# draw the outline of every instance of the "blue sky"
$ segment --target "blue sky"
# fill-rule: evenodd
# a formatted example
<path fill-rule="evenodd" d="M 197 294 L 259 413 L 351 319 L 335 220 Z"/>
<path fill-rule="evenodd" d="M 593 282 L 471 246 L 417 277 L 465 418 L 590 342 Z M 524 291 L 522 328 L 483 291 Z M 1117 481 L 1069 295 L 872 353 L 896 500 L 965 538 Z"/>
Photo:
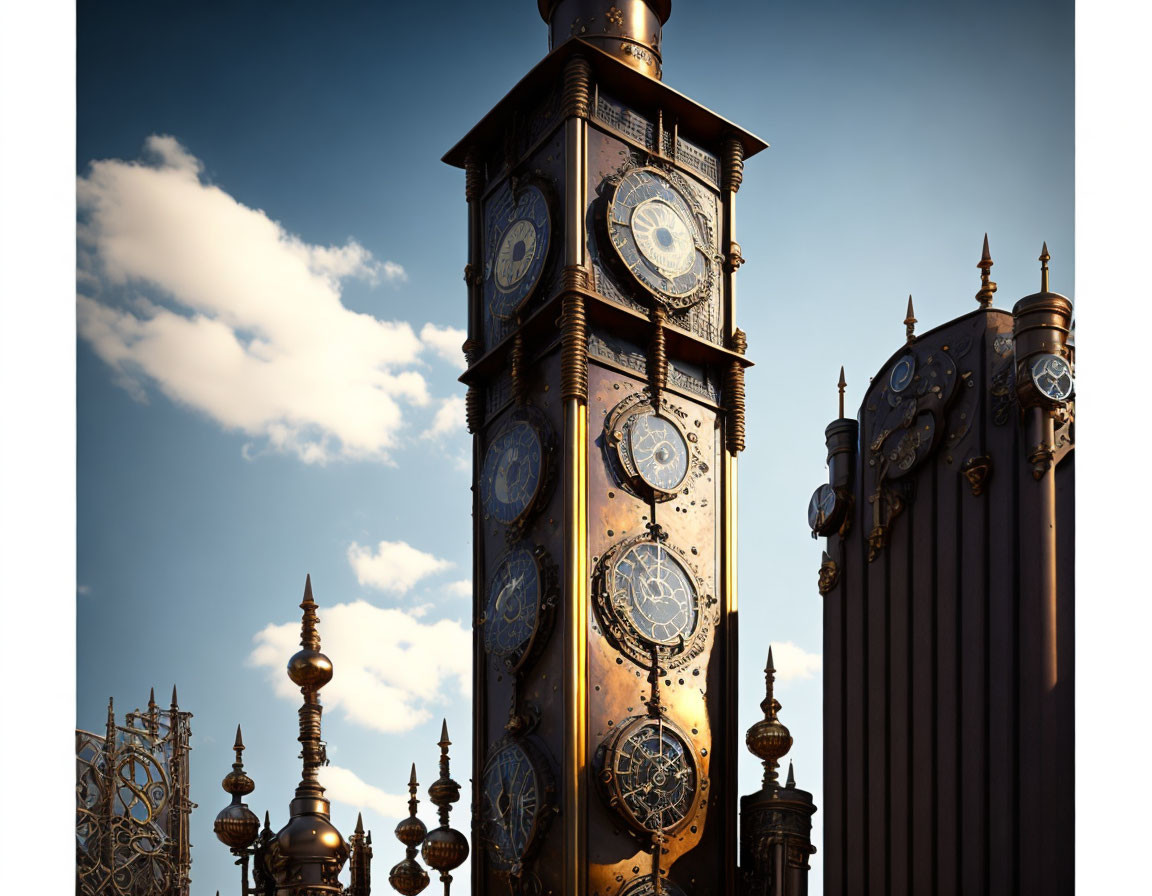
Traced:
<path fill-rule="evenodd" d="M 293 647 L 304 573 L 311 573 L 337 680 L 325 691 L 335 822 L 347 832 L 362 807 L 383 869 L 401 856 L 389 837 L 410 760 L 430 782 L 441 715 L 454 733 L 457 778 L 468 779 L 467 597 L 470 543 L 467 445 L 459 404 L 465 222 L 462 176 L 438 157 L 546 52 L 545 26 L 530 3 L 452 8 L 429 34 L 419 7 L 361 3 L 336 8 L 309 4 L 81 4 L 78 13 L 77 167 L 81 229 L 77 361 L 77 714 L 81 727 L 99 726 L 108 694 L 125 710 L 175 682 L 194 719 L 194 893 L 234 887 L 234 867 L 211 833 L 235 723 L 243 723 L 256 790 L 249 802 L 281 824 L 297 771 L 294 698 L 281 669 Z M 756 718 L 767 642 L 775 642 L 784 720 L 793 730 L 798 781 L 820 797 L 820 547 L 805 531 L 806 498 L 824 476 L 823 426 L 835 415 L 835 375 L 844 363 L 853 407 L 868 377 L 901 342 L 906 296 L 913 293 L 921 330 L 973 309 L 981 238 L 989 232 L 1001 306 L 1037 288 L 1039 243 L 1049 242 L 1055 288 L 1073 294 L 1072 4 L 967 4 L 948 12 L 921 4 L 724 4 L 677 4 L 665 33 L 665 81 L 770 141 L 772 148 L 750 162 L 738 201 L 738 235 L 749 263 L 739 273 L 739 317 L 750 339 L 749 448 L 741 460 L 742 720 Z M 756 787 L 756 763 L 747 757 L 741 791 Z"/>
<path fill-rule="evenodd" d="M 421 7 L 395 4 L 202 4 L 80 3 L 77 25 L 77 170 L 82 227 L 77 355 L 77 724 L 98 729 L 109 694 L 125 711 L 176 683 L 194 721 L 193 893 L 232 889 L 236 870 L 211 833 L 235 723 L 243 723 L 256 790 L 248 802 L 281 824 L 296 776 L 295 699 L 287 699 L 282 664 L 291 649 L 305 572 L 311 574 L 337 679 L 325 693 L 331 762 L 376 790 L 333 781 L 334 821 L 350 832 L 358 791 L 383 869 L 400 857 L 391 814 L 412 759 L 430 782 L 440 716 L 449 717 L 458 779 L 468 778 L 468 685 L 452 646 L 468 626 L 469 519 L 468 477 L 454 329 L 464 327 L 464 178 L 438 158 L 547 51 L 546 29 L 529 2 L 497 7 L 460 4 L 428 30 Z M 793 660 L 777 691 L 794 738 L 798 781 L 820 799 L 819 547 L 803 523 L 808 494 L 824 477 L 823 427 L 835 414 L 835 374 L 845 364 L 853 408 L 869 376 L 902 341 L 905 301 L 912 292 L 922 331 L 975 307 L 981 237 L 989 233 L 1001 308 L 1037 288 L 1040 241 L 1052 250 L 1053 287 L 1073 297 L 1073 52 L 1071 3 L 865 4 L 678 4 L 665 31 L 665 81 L 773 144 L 748 164 L 738 203 L 740 325 L 750 334 L 749 447 L 741 462 L 742 721 L 756 719 L 766 643 L 791 643 Z M 253 384 L 246 352 L 229 352 L 229 337 L 277 367 L 269 381 Z M 400 677 L 372 661 L 408 649 L 421 672 Z M 341 333 L 339 351 L 319 350 L 308 332 Z M 741 791 L 754 790 L 759 772 L 748 756 Z M 820 890 L 820 853 L 815 856 L 812 888 Z"/>

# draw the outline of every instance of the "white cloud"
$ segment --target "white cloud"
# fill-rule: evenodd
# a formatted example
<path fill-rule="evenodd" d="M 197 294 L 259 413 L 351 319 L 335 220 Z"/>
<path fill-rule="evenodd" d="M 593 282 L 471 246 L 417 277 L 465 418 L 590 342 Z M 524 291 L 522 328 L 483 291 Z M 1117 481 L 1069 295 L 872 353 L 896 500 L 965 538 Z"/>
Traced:
<path fill-rule="evenodd" d="M 326 791 L 326 797 L 335 802 L 340 802 L 360 810 L 370 809 L 387 818 L 400 818 L 407 817 L 407 794 L 392 794 L 365 782 L 351 770 L 331 764 L 319 769 L 319 781 Z"/>
<path fill-rule="evenodd" d="M 421 579 L 452 567 L 451 562 L 414 548 L 402 541 L 395 542 L 381 541 L 374 549 L 354 543 L 348 547 L 347 556 L 356 574 L 359 584 L 398 594 L 405 594 Z"/>
<path fill-rule="evenodd" d="M 426 323 L 420 331 L 420 338 L 424 344 L 446 361 L 463 371 L 466 367 L 462 347 L 467 334 L 464 330 L 451 327 L 441 327 L 431 323 Z"/>
<path fill-rule="evenodd" d="M 407 732 L 432 717 L 431 707 L 471 697 L 472 632 L 457 620 L 444 619 L 426 625 L 412 614 L 399 609 L 374 607 L 362 600 L 321 609 L 322 650 L 332 659 L 335 675 L 321 693 L 322 702 L 331 709 L 340 709 L 351 722 L 385 733 Z M 299 621 L 268 625 L 254 636 L 256 646 L 248 658 L 251 665 L 266 668 L 278 696 L 299 702 L 299 691 L 284 673 L 285 662 L 298 650 Z"/>
<path fill-rule="evenodd" d="M 471 597 L 473 592 L 471 580 L 466 579 L 449 583 L 445 588 L 445 592 L 452 596 L 457 597 L 467 598 Z"/>
<path fill-rule="evenodd" d="M 339 247 L 307 244 L 259 209 L 250 208 L 202 178 L 203 164 L 170 136 L 153 136 L 146 141 L 144 162 L 97 160 L 77 183 L 80 249 L 78 333 L 113 370 L 117 382 L 143 401 L 152 388 L 259 442 L 247 455 L 267 449 L 292 454 L 311 464 L 338 458 L 388 460 L 405 422 L 405 408 L 430 402 L 419 356 L 428 349 L 439 353 L 447 330 L 427 325 L 423 343 L 406 321 L 383 321 L 344 307 L 341 282 L 348 278 L 400 283 L 408 276 L 399 263 L 378 261 L 354 239 Z"/>
<path fill-rule="evenodd" d="M 776 673 L 776 681 L 781 684 L 792 680 L 807 679 L 820 672 L 822 665 L 822 656 L 818 653 L 809 653 L 794 643 L 790 642 L 773 642 L 771 646 Z"/>
<path fill-rule="evenodd" d="M 434 439 L 453 434 L 462 434 L 466 432 L 465 423 L 465 403 L 462 396 L 452 396 L 442 401 L 429 428 L 422 433 L 422 438 L 429 439 Z"/>

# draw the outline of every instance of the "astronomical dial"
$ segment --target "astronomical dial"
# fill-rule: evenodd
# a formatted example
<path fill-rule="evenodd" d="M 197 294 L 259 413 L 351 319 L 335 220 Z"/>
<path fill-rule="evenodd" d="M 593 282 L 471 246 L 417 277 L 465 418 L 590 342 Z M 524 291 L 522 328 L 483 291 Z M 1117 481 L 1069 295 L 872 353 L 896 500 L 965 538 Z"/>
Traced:
<path fill-rule="evenodd" d="M 699 466 L 698 456 L 690 446 L 690 441 L 695 441 L 696 435 L 689 436 L 672 414 L 663 409 L 655 411 L 647 393 L 640 392 L 629 396 L 620 402 L 609 414 L 606 421 L 606 445 L 611 463 L 618 475 L 640 495 L 660 501 L 670 500 L 683 491 L 694 468 Z"/>
<path fill-rule="evenodd" d="M 501 523 L 510 526 L 522 520 L 532 508 L 541 491 L 545 476 L 545 452 L 539 430 L 527 419 L 515 419 L 494 437 L 487 449 L 482 466 L 480 478 L 481 501 L 486 514 Z"/>
<path fill-rule="evenodd" d="M 826 483 L 818 487 L 811 497 L 808 509 L 808 521 L 814 537 L 829 535 L 837 531 L 843 518 L 848 501 L 831 485 Z"/>
<path fill-rule="evenodd" d="M 549 207 L 543 191 L 535 185 L 528 185 L 522 189 L 517 201 L 502 214 L 490 236 L 491 242 L 485 270 L 485 290 L 490 310 L 497 317 L 503 320 L 511 319 L 521 307 L 535 287 L 543 270 L 549 249 L 551 230 Z"/>
<path fill-rule="evenodd" d="M 1074 387 L 1074 378 L 1068 362 L 1062 357 L 1052 354 L 1042 354 L 1032 362 L 1030 373 L 1036 389 L 1047 399 L 1054 402 L 1064 402 L 1072 395 Z"/>
<path fill-rule="evenodd" d="M 913 355 L 905 355 L 894 367 L 890 375 L 889 384 L 892 392 L 899 393 L 903 391 L 911 384 L 916 368 L 916 361 Z"/>
<path fill-rule="evenodd" d="M 542 818 L 550 813 L 549 801 L 552 788 L 546 768 L 527 744 L 512 740 L 506 740 L 496 746 L 485 765 L 482 775 L 482 784 L 480 829 L 491 863 L 499 870 L 519 876 L 525 858 L 529 854 L 540 831 Z"/>
<path fill-rule="evenodd" d="M 715 260 L 711 240 L 700 205 L 687 185 L 674 183 L 675 176 L 654 168 L 636 168 L 625 175 L 616 189 L 608 210 L 608 233 L 621 261 L 643 287 L 652 293 L 659 302 L 674 310 L 690 307 L 706 296 L 714 278 Z"/>
<path fill-rule="evenodd" d="M 618 896 L 656 896 L 656 887 L 650 874 L 628 882 L 619 892 Z M 660 896 L 685 896 L 684 891 L 674 883 L 666 879 L 660 879 Z"/>
<path fill-rule="evenodd" d="M 669 721 L 663 718 L 640 717 L 623 726 L 605 746 L 602 756 L 601 778 L 609 803 L 622 813 L 630 825 L 640 833 L 672 832 L 680 827 L 692 813 L 699 794 L 699 783 L 695 755 L 688 739 Z"/>
<path fill-rule="evenodd" d="M 484 644 L 488 654 L 502 661 L 513 672 L 517 671 L 528 658 L 550 620 L 554 591 L 555 572 L 541 547 L 534 552 L 524 547 L 514 547 L 506 554 L 489 583 L 487 603 L 483 619 Z"/>

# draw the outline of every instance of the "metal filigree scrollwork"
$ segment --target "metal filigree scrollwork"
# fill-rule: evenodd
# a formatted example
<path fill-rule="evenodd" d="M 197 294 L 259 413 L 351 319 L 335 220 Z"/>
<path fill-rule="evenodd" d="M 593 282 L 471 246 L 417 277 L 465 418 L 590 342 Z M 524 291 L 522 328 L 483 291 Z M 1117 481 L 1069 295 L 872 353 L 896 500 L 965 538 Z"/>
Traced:
<path fill-rule="evenodd" d="M 110 701 L 107 730 L 104 736 L 76 730 L 77 782 L 77 896 L 187 896 L 189 891 L 190 847 L 187 834 L 188 818 L 194 805 L 188 798 L 188 757 L 191 714 L 173 707 L 161 711 L 150 698 L 148 711 L 127 713 L 124 726 L 116 725 Z"/>

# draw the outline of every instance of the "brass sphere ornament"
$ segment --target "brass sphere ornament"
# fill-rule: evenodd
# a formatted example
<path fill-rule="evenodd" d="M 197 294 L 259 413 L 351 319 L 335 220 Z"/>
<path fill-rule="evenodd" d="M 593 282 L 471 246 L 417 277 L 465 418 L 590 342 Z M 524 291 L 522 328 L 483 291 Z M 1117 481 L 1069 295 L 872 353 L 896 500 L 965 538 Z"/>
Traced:
<path fill-rule="evenodd" d="M 213 829 L 218 839 L 232 850 L 244 850 L 254 843 L 259 833 L 259 819 L 240 799 L 255 789 L 254 781 L 244 772 L 242 758 L 244 747 L 240 726 L 238 724 L 234 746 L 236 756 L 232 770 L 222 781 L 222 788 L 232 795 L 232 803 L 219 813 L 214 822 Z"/>
<path fill-rule="evenodd" d="M 400 821 L 395 830 L 395 835 L 406 848 L 406 857 L 393 867 L 389 873 L 389 884 L 397 891 L 406 896 L 415 896 L 426 888 L 430 880 L 428 875 L 415 858 L 419 847 L 427 832 L 426 825 L 415 815 L 419 801 L 416 795 L 419 786 L 416 776 L 415 764 L 412 763 L 409 784 L 410 797 L 408 803 L 410 816 Z"/>
<path fill-rule="evenodd" d="M 791 748 L 793 740 L 787 727 L 780 722 L 777 715 L 782 705 L 774 697 L 774 682 L 775 670 L 770 646 L 765 670 L 766 690 L 766 698 L 759 704 L 766 717 L 751 726 L 746 733 L 746 745 L 753 754 L 762 760 L 765 768 L 763 783 L 764 789 L 774 789 L 778 787 L 778 776 L 777 772 L 779 761 Z"/>

